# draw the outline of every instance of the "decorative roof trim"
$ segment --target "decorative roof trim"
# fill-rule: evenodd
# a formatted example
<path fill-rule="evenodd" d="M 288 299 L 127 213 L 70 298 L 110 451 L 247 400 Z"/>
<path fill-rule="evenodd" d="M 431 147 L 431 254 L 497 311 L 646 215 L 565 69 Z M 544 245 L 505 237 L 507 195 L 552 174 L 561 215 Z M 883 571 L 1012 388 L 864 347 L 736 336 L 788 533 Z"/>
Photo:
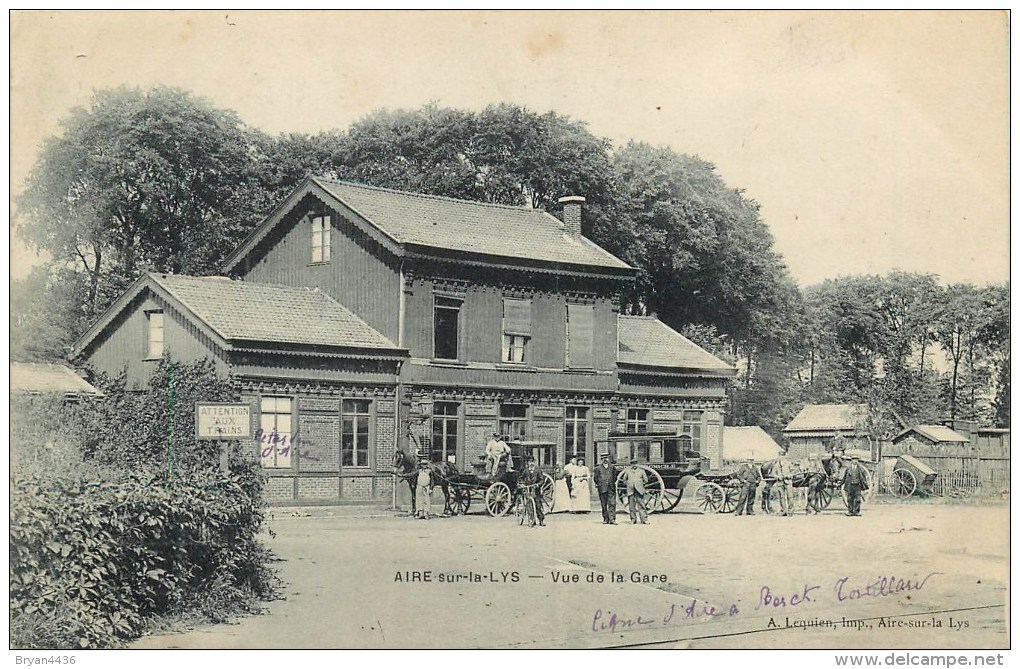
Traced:
<path fill-rule="evenodd" d="M 446 263 L 457 265 L 466 265 L 482 267 L 495 267 L 505 270 L 555 275 L 569 274 L 584 278 L 610 279 L 620 281 L 632 281 L 636 278 L 638 270 L 634 268 L 614 268 L 606 267 L 604 271 L 589 271 L 595 266 L 488 254 L 472 251 L 466 251 L 430 246 L 414 243 L 404 243 L 408 258 Z M 587 272 L 579 268 L 588 268 Z M 485 258 L 472 260 L 468 258 Z"/>
<path fill-rule="evenodd" d="M 224 351 L 230 350 L 230 345 L 224 337 L 196 314 L 183 302 L 158 281 L 153 273 L 145 273 L 133 282 L 128 288 L 102 315 L 94 324 L 83 333 L 75 343 L 69 357 L 78 357 L 90 348 L 95 339 L 104 332 L 121 313 L 127 308 L 147 289 L 194 324 Z"/>
<path fill-rule="evenodd" d="M 242 261 L 249 256 L 282 221 L 285 216 L 308 194 L 314 194 L 328 206 L 335 208 L 338 212 L 350 220 L 372 238 L 398 257 L 404 254 L 399 242 L 381 227 L 370 220 L 328 191 L 313 177 L 306 177 L 263 221 L 223 262 L 222 269 L 227 274 L 233 272 Z"/>
<path fill-rule="evenodd" d="M 701 368 L 681 367 L 671 367 L 652 365 L 645 365 L 638 363 L 617 361 L 618 370 L 622 373 L 637 374 L 652 376 L 681 376 L 705 378 L 724 379 L 736 376 L 737 370 L 734 366 L 727 369 L 710 370 Z"/>
<path fill-rule="evenodd" d="M 286 348 L 290 346 L 311 346 L 306 344 L 293 344 L 281 341 L 279 348 L 241 345 L 236 345 L 230 350 L 237 353 L 251 353 L 267 355 L 290 355 L 308 357 L 319 357 L 374 360 L 395 361 L 399 362 L 409 359 L 409 352 L 405 349 L 386 349 L 364 348 L 344 346 L 335 346 L 314 345 L 321 348 L 327 348 L 332 350 L 315 350 Z M 402 352 L 402 354 L 394 354 L 394 350 Z M 231 340 L 240 342 L 253 340 Z M 267 344 L 270 342 L 259 342 Z"/>

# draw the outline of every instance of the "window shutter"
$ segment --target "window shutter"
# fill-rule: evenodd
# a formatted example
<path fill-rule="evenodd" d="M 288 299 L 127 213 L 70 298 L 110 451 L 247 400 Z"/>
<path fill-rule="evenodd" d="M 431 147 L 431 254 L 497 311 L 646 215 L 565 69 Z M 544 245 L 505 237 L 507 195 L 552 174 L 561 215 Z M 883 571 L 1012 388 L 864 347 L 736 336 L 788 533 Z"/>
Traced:
<path fill-rule="evenodd" d="M 532 321 L 531 316 L 531 300 L 515 299 L 508 298 L 504 300 L 504 333 L 514 335 L 531 336 Z"/>
<path fill-rule="evenodd" d="M 589 305 L 578 305 L 568 304 L 568 326 L 568 366 L 575 368 L 593 368 L 593 337 L 594 307 Z"/>

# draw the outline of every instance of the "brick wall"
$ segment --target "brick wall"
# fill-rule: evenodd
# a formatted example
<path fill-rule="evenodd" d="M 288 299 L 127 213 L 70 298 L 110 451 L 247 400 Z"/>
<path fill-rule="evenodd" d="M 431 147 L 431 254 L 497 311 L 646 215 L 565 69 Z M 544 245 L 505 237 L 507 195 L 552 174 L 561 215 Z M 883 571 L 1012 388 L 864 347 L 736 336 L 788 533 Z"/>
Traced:
<path fill-rule="evenodd" d="M 343 498 L 352 500 L 365 499 L 369 499 L 372 494 L 372 485 L 373 477 L 368 476 L 362 477 L 345 477 L 342 479 L 341 492 Z"/>
<path fill-rule="evenodd" d="M 267 501 L 271 501 L 290 500 L 294 498 L 293 477 L 271 477 L 266 482 L 264 490 L 264 494 Z"/>
<path fill-rule="evenodd" d="M 298 499 L 336 499 L 339 494 L 339 482 L 337 477 L 304 477 L 298 479 Z"/>

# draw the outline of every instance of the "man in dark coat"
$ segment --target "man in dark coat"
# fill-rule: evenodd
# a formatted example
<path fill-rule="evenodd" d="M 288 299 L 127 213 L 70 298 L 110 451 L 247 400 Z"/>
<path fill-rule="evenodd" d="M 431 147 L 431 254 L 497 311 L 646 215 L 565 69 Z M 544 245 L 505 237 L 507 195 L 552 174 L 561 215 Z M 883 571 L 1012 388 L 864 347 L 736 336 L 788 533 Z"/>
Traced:
<path fill-rule="evenodd" d="M 860 516 L 863 492 L 869 488 L 867 472 L 856 456 L 852 456 L 846 466 L 843 476 L 843 485 L 847 496 L 848 516 Z"/>
<path fill-rule="evenodd" d="M 615 486 L 618 473 L 616 468 L 610 461 L 609 453 L 602 454 L 600 463 L 595 469 L 593 475 L 594 481 L 598 490 L 603 516 L 603 524 L 616 525 L 616 493 Z"/>
<path fill-rule="evenodd" d="M 536 513 L 540 526 L 545 526 L 545 518 L 543 507 L 542 483 L 544 479 L 543 473 L 537 468 L 537 464 L 533 458 L 528 458 L 525 467 L 518 480 L 518 484 L 530 486 L 529 494 L 534 496 L 536 508 Z"/>
<path fill-rule="evenodd" d="M 761 479 L 761 475 L 758 467 L 752 460 L 748 460 L 737 470 L 736 477 L 740 486 L 740 495 L 738 499 L 735 515 L 739 516 L 745 513 L 748 515 L 754 515 L 754 507 L 758 483 Z"/>

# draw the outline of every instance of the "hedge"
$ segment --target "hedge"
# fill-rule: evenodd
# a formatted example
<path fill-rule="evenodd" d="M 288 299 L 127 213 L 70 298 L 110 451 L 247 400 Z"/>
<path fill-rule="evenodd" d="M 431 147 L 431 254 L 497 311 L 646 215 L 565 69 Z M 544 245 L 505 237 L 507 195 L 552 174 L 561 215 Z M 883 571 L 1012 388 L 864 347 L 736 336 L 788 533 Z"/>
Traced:
<path fill-rule="evenodd" d="M 69 480 L 19 479 L 12 482 L 10 520 L 10 582 L 11 646 L 17 648 L 106 648 L 138 636 L 153 616 L 199 611 L 215 618 L 255 608 L 257 600 L 271 599 L 276 594 L 277 580 L 268 564 L 272 557 L 256 538 L 262 522 L 260 479 L 252 471 L 216 480 L 182 482 L 162 480 L 86 484 Z"/>

